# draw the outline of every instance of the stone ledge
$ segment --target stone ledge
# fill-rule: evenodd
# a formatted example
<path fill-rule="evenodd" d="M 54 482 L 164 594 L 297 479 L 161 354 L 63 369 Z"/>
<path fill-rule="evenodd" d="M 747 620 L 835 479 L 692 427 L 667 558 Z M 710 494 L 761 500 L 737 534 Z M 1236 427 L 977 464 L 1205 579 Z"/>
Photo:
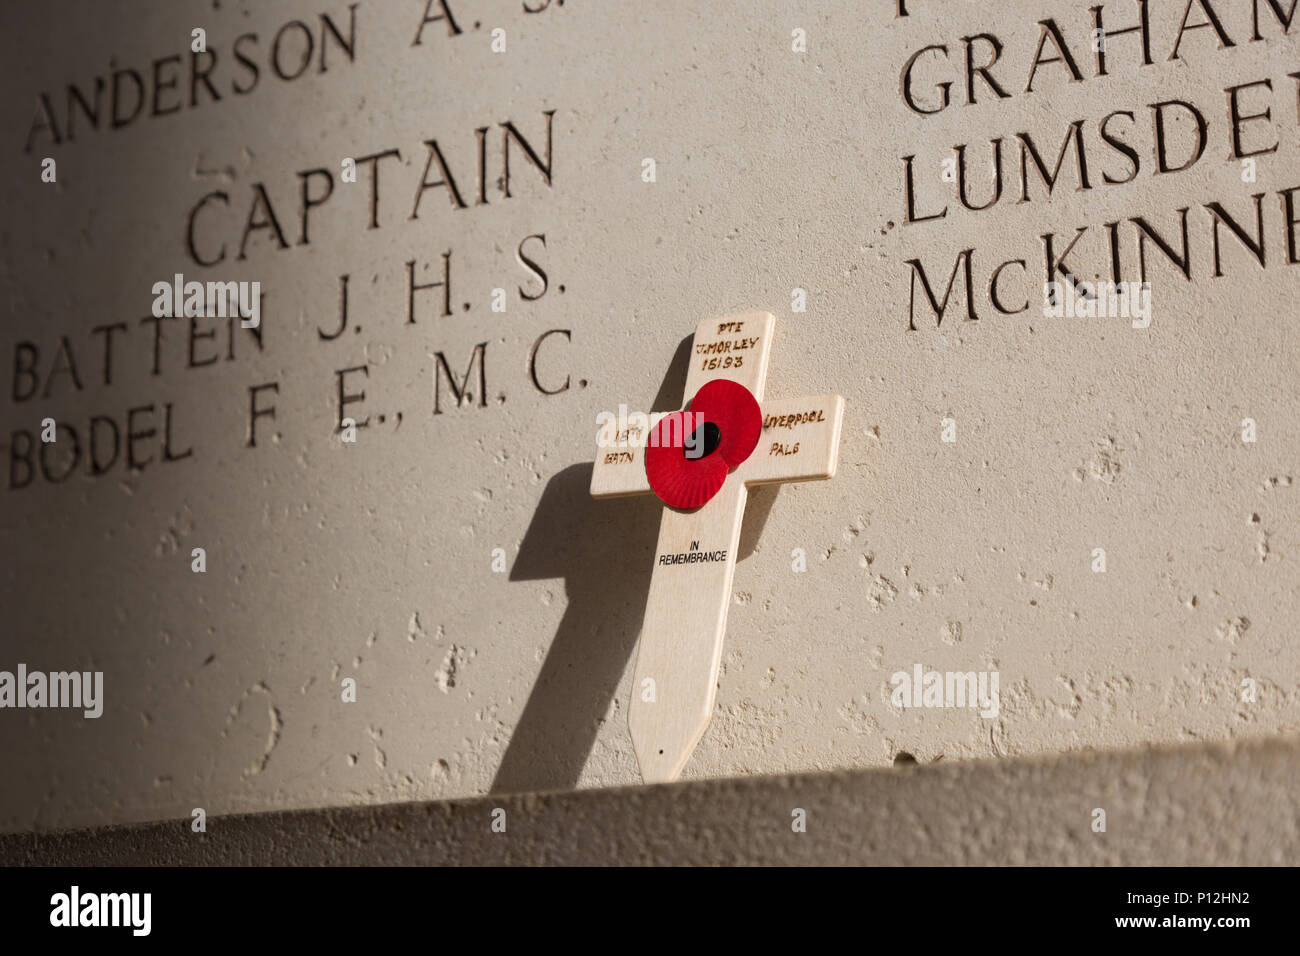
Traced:
<path fill-rule="evenodd" d="M 1271 865 L 1300 863 L 1300 740 L 1276 740 L 1113 753 L 1085 753 L 1022 760 L 976 761 L 869 771 L 696 781 L 661 786 L 475 798 L 466 800 L 283 812 L 208 818 L 206 834 L 191 833 L 188 820 L 55 833 L 0 836 L 0 861 L 8 865 L 246 865 L 685 864 L 982 865 L 989 864 L 1150 865 Z M 792 833 L 791 814 L 796 806 L 807 811 L 807 833 Z M 1106 810 L 1106 833 L 1091 832 L 1092 811 Z M 506 833 L 492 832 L 492 812 L 506 810 Z"/>

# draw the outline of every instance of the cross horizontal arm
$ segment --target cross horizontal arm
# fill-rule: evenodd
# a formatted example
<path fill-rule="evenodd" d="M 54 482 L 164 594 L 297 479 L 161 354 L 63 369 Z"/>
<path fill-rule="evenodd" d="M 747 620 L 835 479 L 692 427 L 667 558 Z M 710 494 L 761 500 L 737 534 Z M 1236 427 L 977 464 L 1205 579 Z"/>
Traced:
<path fill-rule="evenodd" d="M 599 444 L 592 474 L 590 493 L 593 498 L 616 498 L 650 493 L 651 489 L 645 467 L 645 435 L 635 442 L 627 440 L 620 442 Z"/>
<path fill-rule="evenodd" d="M 736 474 L 740 481 L 751 486 L 764 484 L 829 479 L 836 473 L 844 402 L 838 394 L 767 401 L 762 404 L 763 428 L 758 446 Z M 629 438 L 620 433 L 626 440 L 598 447 L 591 483 L 591 495 L 596 498 L 621 497 L 651 493 L 645 469 L 645 437 L 634 435 Z"/>
<path fill-rule="evenodd" d="M 841 396 L 831 395 L 767 401 L 762 404 L 763 426 L 758 445 L 750 457 L 738 468 L 735 476 L 748 485 L 828 479 L 834 476 L 837 468 L 844 402 Z"/>

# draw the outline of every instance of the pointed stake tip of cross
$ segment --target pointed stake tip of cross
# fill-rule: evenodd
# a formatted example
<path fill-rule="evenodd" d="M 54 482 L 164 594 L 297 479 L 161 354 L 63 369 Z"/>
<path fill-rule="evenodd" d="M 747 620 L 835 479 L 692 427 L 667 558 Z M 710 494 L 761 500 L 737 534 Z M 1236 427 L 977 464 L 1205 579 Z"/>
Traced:
<path fill-rule="evenodd" d="M 666 748 L 642 748 L 634 745 L 639 770 L 643 783 L 648 785 L 676 782 L 680 777 L 682 771 L 693 749 L 685 751 L 675 750 L 668 752 Z"/>

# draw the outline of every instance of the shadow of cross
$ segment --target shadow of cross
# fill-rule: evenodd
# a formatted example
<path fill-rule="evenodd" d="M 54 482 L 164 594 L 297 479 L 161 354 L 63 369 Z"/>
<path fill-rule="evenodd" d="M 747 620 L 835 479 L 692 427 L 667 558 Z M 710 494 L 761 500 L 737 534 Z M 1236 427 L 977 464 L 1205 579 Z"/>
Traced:
<path fill-rule="evenodd" d="M 492 794 L 575 788 L 627 670 L 642 623 L 662 505 L 652 496 L 609 502 L 594 501 L 589 494 L 593 465 L 587 462 L 566 467 L 549 479 L 510 570 L 509 581 L 564 579 L 566 608 L 491 785 Z M 692 336 L 680 341 L 650 411 L 666 411 L 680 408 Z M 755 550 L 779 486 L 770 486 L 754 496 L 746 513 L 738 554 L 742 560 Z"/>
<path fill-rule="evenodd" d="M 703 423 L 680 425 L 682 435 L 659 442 L 675 419 L 615 430 L 610 436 L 601 436 L 591 484 L 592 497 L 619 497 L 651 493 L 650 463 L 669 483 L 653 489 L 666 503 L 705 502 L 695 508 L 663 507 L 628 711 L 628 725 L 643 780 L 649 784 L 675 780 L 707 728 L 712 715 L 741 527 L 751 486 L 832 478 L 837 467 L 844 399 L 836 394 L 765 401 L 764 394 L 775 324 L 771 313 L 753 313 L 701 321 L 694 335 L 687 369 L 685 399 L 705 409 L 705 392 L 735 395 L 733 408 L 714 402 Z M 701 497 L 675 495 L 673 482 L 690 470 L 689 458 L 718 474 L 717 448 L 732 435 L 746 435 L 748 414 L 754 430 L 736 457 L 724 459 L 726 477 Z M 684 440 L 695 429 L 714 436 L 701 455 L 695 443 Z M 648 453 L 647 440 L 657 446 Z"/>

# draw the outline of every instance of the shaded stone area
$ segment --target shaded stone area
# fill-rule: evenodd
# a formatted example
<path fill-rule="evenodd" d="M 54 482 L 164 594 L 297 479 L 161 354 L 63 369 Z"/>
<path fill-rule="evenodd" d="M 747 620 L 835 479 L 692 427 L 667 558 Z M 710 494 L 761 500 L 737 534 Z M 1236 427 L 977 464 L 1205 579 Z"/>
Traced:
<path fill-rule="evenodd" d="M 689 782 L 662 786 L 479 798 L 459 801 L 284 812 L 209 818 L 205 834 L 192 833 L 189 820 L 57 833 L 0 836 L 0 861 L 8 865 L 192 865 L 849 864 L 1278 865 L 1300 860 L 1300 740 L 1279 740 L 1116 753 L 1073 754 L 1041 759 L 907 765 L 885 770 Z M 1097 809 L 1105 810 L 1105 832 L 1093 832 Z M 807 832 L 795 832 L 796 809 L 804 811 Z M 504 811 L 505 833 L 492 830 L 499 809 Z"/>

